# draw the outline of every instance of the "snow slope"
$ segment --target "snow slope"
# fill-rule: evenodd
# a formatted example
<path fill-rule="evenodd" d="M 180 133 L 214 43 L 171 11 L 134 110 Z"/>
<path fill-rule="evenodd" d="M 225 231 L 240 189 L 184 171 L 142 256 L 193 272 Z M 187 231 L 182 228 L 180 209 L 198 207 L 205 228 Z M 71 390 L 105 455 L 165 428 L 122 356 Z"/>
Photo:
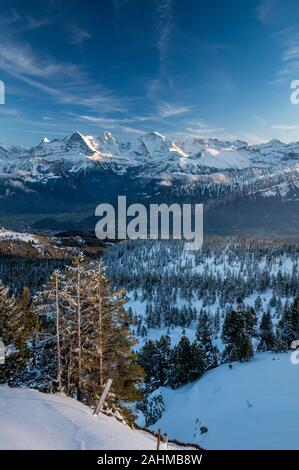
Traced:
<path fill-rule="evenodd" d="M 93 416 L 90 408 L 75 400 L 59 394 L 51 395 L 27 389 L 12 389 L 1 385 L 0 390 L 0 450 L 90 450 L 95 449 L 100 450 L 143 449 L 154 450 L 156 445 L 156 439 L 149 434 L 142 431 L 133 430 L 111 417 L 101 414 L 97 417 Z"/>
<path fill-rule="evenodd" d="M 152 428 L 159 428 L 168 433 L 170 438 L 174 436 L 178 439 L 196 443 L 207 449 L 299 449 L 299 393 L 299 366 L 292 365 L 289 353 L 280 354 L 264 353 L 258 353 L 250 363 L 234 363 L 231 370 L 227 363 L 208 372 L 199 380 L 175 390 L 164 387 L 153 393 L 161 393 L 165 403 L 166 409 L 162 417 Z M 207 434 L 201 434 L 199 430 L 200 426 L 206 426 L 208 430 Z"/>

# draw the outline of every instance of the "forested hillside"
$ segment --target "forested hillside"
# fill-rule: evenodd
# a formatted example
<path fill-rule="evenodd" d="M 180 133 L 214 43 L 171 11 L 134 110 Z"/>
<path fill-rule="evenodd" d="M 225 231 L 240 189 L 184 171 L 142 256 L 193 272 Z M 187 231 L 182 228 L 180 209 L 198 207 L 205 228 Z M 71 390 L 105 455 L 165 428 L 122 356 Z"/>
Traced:
<path fill-rule="evenodd" d="M 183 243 L 178 241 L 163 242 L 137 241 L 118 244 L 104 258 L 108 268 L 108 273 L 115 285 L 127 288 L 127 308 L 137 323 L 133 329 L 140 342 L 137 347 L 140 363 L 146 371 L 145 399 L 141 406 L 148 425 L 160 418 L 164 408 L 163 397 L 159 395 L 150 396 L 151 392 L 161 386 L 168 385 L 175 388 L 201 377 L 208 370 L 226 362 L 251 360 L 257 351 L 285 351 L 289 349 L 292 340 L 298 339 L 299 325 L 299 302 L 298 245 L 283 241 L 257 240 L 245 238 L 223 238 L 217 237 L 205 240 L 203 250 L 196 252 L 185 252 Z"/>
<path fill-rule="evenodd" d="M 27 386 L 48 392 L 62 391 L 67 395 L 94 407 L 108 378 L 113 378 L 113 387 L 105 406 L 106 412 L 124 420 L 132 425 L 136 416 L 147 428 L 160 421 L 169 408 L 168 401 L 172 395 L 164 392 L 166 386 L 175 391 L 188 384 L 206 379 L 208 371 L 224 364 L 233 370 L 235 363 L 251 361 L 258 353 L 269 351 L 273 353 L 288 351 L 293 340 L 299 339 L 299 300 L 298 245 L 292 242 L 230 237 L 212 237 L 206 239 L 202 250 L 193 252 L 184 250 L 183 241 L 129 241 L 116 244 L 104 253 L 103 246 L 96 246 L 94 237 L 77 233 L 63 233 L 56 237 L 3 231 L 0 241 L 1 273 L 0 298 L 0 336 L 6 345 L 6 364 L 0 370 L 0 382 L 15 386 Z"/>

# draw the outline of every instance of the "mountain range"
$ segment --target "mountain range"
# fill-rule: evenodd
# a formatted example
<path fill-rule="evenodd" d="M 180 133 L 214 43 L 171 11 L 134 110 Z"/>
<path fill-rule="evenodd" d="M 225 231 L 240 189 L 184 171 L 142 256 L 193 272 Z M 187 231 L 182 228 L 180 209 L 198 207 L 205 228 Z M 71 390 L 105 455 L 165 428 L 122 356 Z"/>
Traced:
<path fill-rule="evenodd" d="M 213 232 L 240 232 L 248 230 L 270 232 L 283 232 L 287 223 L 289 232 L 296 234 L 299 226 L 298 213 L 299 187 L 299 141 L 286 144 L 278 140 L 255 145 L 239 140 L 230 141 L 213 138 L 203 139 L 186 137 L 179 139 L 167 138 L 157 132 L 150 132 L 129 141 L 121 141 L 106 131 L 99 137 L 87 136 L 77 131 L 65 138 L 51 140 L 44 138 L 38 145 L 28 149 L 16 146 L 0 145 L 0 211 L 6 222 L 8 215 L 19 214 L 10 219 L 10 225 L 15 226 L 28 214 L 26 225 L 50 228 L 58 214 L 74 214 L 72 222 L 65 220 L 58 223 L 57 227 L 92 227 L 95 206 L 101 202 L 114 202 L 118 195 L 127 195 L 132 202 L 201 202 L 205 204 L 207 229 Z"/>

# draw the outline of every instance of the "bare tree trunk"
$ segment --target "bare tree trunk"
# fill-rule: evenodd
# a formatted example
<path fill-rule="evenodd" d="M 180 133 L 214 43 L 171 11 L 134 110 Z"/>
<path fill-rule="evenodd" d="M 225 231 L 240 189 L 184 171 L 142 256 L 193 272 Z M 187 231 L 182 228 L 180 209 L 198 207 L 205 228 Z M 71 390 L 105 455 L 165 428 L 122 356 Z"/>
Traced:
<path fill-rule="evenodd" d="M 102 297 L 101 286 L 99 286 L 99 336 L 99 355 L 100 375 L 100 384 L 102 388 L 104 384 L 103 358 L 103 335 L 102 314 Z"/>
<path fill-rule="evenodd" d="M 67 370 L 67 391 L 68 395 L 70 395 L 71 387 L 71 372 L 72 358 L 72 354 L 70 350 L 69 355 L 69 360 Z"/>
<path fill-rule="evenodd" d="M 57 358 L 57 373 L 58 391 L 61 392 L 62 390 L 62 386 L 61 379 L 62 375 L 61 356 L 60 335 L 60 318 L 59 297 L 58 275 L 56 271 L 55 276 L 55 290 L 56 312 L 56 336 Z"/>
<path fill-rule="evenodd" d="M 78 400 L 81 400 L 82 396 L 82 370 L 81 347 L 81 282 L 80 269 L 78 266 L 77 279 L 77 364 L 78 368 L 77 387 L 77 396 Z"/>

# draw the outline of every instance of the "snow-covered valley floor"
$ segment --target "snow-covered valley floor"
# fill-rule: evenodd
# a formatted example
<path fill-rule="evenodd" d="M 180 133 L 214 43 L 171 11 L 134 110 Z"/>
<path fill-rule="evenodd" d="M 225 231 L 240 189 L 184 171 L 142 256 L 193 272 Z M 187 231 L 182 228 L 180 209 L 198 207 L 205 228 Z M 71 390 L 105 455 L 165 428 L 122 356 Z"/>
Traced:
<path fill-rule="evenodd" d="M 208 372 L 199 380 L 175 390 L 163 387 L 153 393 L 162 393 L 166 408 L 162 417 L 152 428 L 161 428 L 162 432 L 167 432 L 170 438 L 174 437 L 185 442 L 194 442 L 207 449 L 299 449 L 299 366 L 291 363 L 289 353 L 278 354 L 266 353 L 258 353 L 253 360 L 247 363 L 234 363 L 232 369 L 226 363 Z M 199 429 L 202 425 L 208 428 L 208 433 L 201 434 Z"/>
<path fill-rule="evenodd" d="M 0 390 L 0 450 L 89 450 L 93 449 L 116 450 L 147 449 L 153 451 L 156 447 L 156 441 L 154 437 L 142 431 L 134 430 L 112 418 L 101 414 L 97 417 L 93 416 L 91 409 L 77 401 L 59 394 L 51 395 L 27 389 L 12 389 L 1 385 Z"/>

